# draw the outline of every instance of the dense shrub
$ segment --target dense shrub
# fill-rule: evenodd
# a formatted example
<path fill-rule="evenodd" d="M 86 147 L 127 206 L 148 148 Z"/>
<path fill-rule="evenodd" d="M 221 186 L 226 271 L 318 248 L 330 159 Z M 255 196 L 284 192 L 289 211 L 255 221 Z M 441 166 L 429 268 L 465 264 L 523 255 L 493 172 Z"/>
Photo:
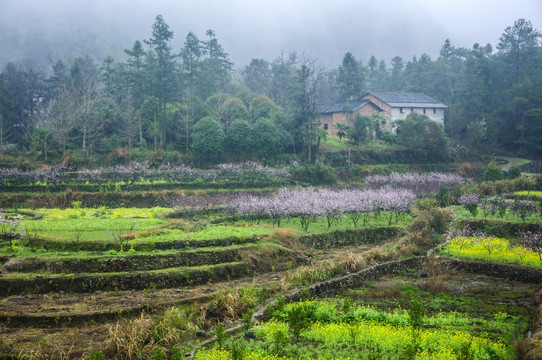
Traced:
<path fill-rule="evenodd" d="M 459 221 L 458 227 L 469 228 L 471 232 L 482 232 L 488 235 L 505 238 L 512 238 L 517 237 L 518 232 L 520 231 L 527 232 L 525 231 L 536 232 L 542 232 L 542 223 L 531 223 L 527 222 L 523 223 L 510 222 L 498 220 L 480 219 L 468 219 Z"/>
<path fill-rule="evenodd" d="M 409 225 L 409 229 L 414 232 L 419 231 L 426 229 L 430 229 L 434 234 L 441 234 L 447 231 L 453 218 L 451 212 L 446 209 L 434 207 L 427 210 L 422 211 L 414 221 Z"/>
<path fill-rule="evenodd" d="M 436 199 L 430 198 L 423 198 L 418 200 L 416 206 L 421 210 L 429 210 L 429 209 L 437 207 L 439 204 L 439 203 Z"/>
<path fill-rule="evenodd" d="M 461 176 L 465 177 L 466 178 L 475 178 L 477 179 L 482 177 L 484 169 L 484 167 L 482 163 L 465 162 L 460 165 L 457 169 L 457 173 Z"/>
<path fill-rule="evenodd" d="M 443 161 L 448 159 L 448 142 L 444 133 L 444 129 L 442 125 L 432 120 L 425 115 L 411 113 L 404 121 L 400 122 L 397 131 L 397 135 L 398 143 L 412 150 L 414 156 L 431 161 Z"/>
<path fill-rule="evenodd" d="M 503 172 L 502 167 L 498 166 L 496 162 L 492 160 L 486 167 L 484 171 L 484 181 L 498 181 L 503 179 Z"/>
<path fill-rule="evenodd" d="M 477 184 L 474 186 L 470 185 L 465 185 L 460 188 L 463 193 L 474 191 L 484 196 L 490 196 L 497 195 L 505 193 L 509 193 L 517 191 L 528 190 L 532 190 L 537 188 L 537 184 L 535 179 L 528 177 L 522 177 L 512 180 L 489 181 Z"/>
<path fill-rule="evenodd" d="M 333 168 L 329 166 L 317 161 L 316 163 L 300 167 L 295 170 L 294 175 L 295 180 L 313 185 L 333 185 L 337 182 L 337 178 Z"/>
<path fill-rule="evenodd" d="M 510 179 L 515 179 L 520 177 L 521 175 L 521 170 L 519 167 L 515 166 L 513 167 L 511 167 L 507 173 L 507 178 Z"/>

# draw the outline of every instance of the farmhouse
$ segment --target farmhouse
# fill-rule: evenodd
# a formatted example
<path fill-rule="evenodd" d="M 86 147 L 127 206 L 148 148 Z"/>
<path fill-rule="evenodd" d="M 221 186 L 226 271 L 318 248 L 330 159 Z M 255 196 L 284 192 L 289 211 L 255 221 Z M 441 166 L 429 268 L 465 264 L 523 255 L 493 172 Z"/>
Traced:
<path fill-rule="evenodd" d="M 383 108 L 388 119 L 388 125 L 392 126 L 393 122 L 397 120 L 403 120 L 412 112 L 428 116 L 432 120 L 444 124 L 444 110 L 448 107 L 429 96 L 422 93 L 409 93 L 387 92 L 368 92 L 361 98 L 370 100 L 382 108 Z"/>
<path fill-rule="evenodd" d="M 393 131 L 394 129 L 393 123 L 397 120 L 403 120 L 411 113 L 416 113 L 425 115 L 434 121 L 444 124 L 444 110 L 448 107 L 429 96 L 422 93 L 377 92 L 368 92 L 359 99 L 347 102 L 340 102 L 328 105 L 320 105 L 318 109 L 321 116 L 320 120 L 324 129 L 329 131 L 334 134 L 337 134 L 336 124 L 340 122 L 350 126 L 352 121 L 357 113 L 364 115 L 371 115 L 377 113 L 383 113 L 387 119 L 386 130 Z"/>
<path fill-rule="evenodd" d="M 343 102 L 339 102 L 331 104 L 319 105 L 317 110 L 320 115 L 320 123 L 324 130 L 336 135 L 338 131 L 337 126 L 338 123 L 343 123 L 350 127 L 356 114 L 366 115 L 369 116 L 376 113 L 384 112 L 385 110 L 377 105 L 369 99 L 359 99 Z"/>

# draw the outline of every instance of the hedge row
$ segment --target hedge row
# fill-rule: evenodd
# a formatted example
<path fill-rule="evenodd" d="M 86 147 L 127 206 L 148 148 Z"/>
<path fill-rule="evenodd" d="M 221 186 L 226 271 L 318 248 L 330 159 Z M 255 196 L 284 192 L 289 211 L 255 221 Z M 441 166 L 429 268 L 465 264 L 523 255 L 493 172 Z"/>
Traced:
<path fill-rule="evenodd" d="M 172 190 L 141 192 L 100 192 L 96 193 L 88 192 L 74 192 L 69 189 L 67 191 L 55 193 L 40 193 L 36 194 L 28 193 L 0 193 L 0 208 L 62 208 L 60 209 L 71 207 L 73 201 L 80 201 L 82 207 L 95 208 L 102 206 L 110 208 L 125 207 L 135 207 L 144 208 L 156 206 L 161 206 L 166 207 L 171 205 L 173 201 L 183 195 L 183 192 L 179 190 Z"/>
<path fill-rule="evenodd" d="M 349 158 L 351 164 L 357 164 L 362 165 L 367 164 L 371 165 L 382 164 L 422 164 L 427 163 L 427 156 L 420 152 L 409 149 L 397 149 L 380 148 L 376 149 L 372 149 L 352 151 L 349 152 L 344 150 L 336 152 L 325 152 L 321 153 L 324 163 L 333 167 L 338 167 L 347 166 L 349 163 Z"/>
<path fill-rule="evenodd" d="M 46 186 L 40 185 L 24 185 L 0 186 L 0 192 L 5 192 L 18 193 L 22 192 L 39 193 L 61 192 L 69 189 L 79 192 L 103 192 L 144 191 L 154 191 L 184 189 L 188 190 L 207 189 L 247 189 L 269 187 L 278 187 L 292 185 L 291 181 L 287 179 L 280 180 L 236 181 L 210 181 L 182 183 L 178 184 L 174 183 L 142 184 L 118 184 L 112 183 L 98 184 L 70 184 L 50 185 Z"/>
<path fill-rule="evenodd" d="M 407 233 L 403 227 L 390 226 L 388 227 L 381 227 L 370 229 L 364 228 L 348 230 L 340 230 L 318 234 L 308 234 L 300 237 L 300 241 L 306 245 L 315 249 L 322 249 L 353 245 L 372 244 L 382 242 Z"/>
<path fill-rule="evenodd" d="M 512 237 L 518 237 L 518 232 L 521 231 L 542 232 L 542 223 L 526 223 L 510 222 L 498 220 L 478 219 L 465 219 L 458 222 L 460 228 L 468 226 L 471 230 L 480 231 L 491 236 L 507 238 Z"/>

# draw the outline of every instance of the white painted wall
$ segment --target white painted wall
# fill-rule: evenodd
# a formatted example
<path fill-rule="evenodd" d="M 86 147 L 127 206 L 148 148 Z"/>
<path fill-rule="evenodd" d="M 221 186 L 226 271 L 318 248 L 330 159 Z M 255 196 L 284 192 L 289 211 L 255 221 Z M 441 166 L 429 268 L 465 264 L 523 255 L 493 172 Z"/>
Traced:
<path fill-rule="evenodd" d="M 395 108 L 395 107 L 391 109 L 390 119 L 389 117 L 388 122 L 386 125 L 385 129 L 392 132 L 395 132 L 395 127 L 392 123 L 397 120 L 402 120 L 406 119 L 408 115 L 412 112 L 428 116 L 432 120 L 441 124 L 444 125 L 444 109 L 440 108 L 425 108 L 425 115 L 424 112 L 424 108 L 416 108 L 404 107 L 402 114 L 399 107 Z"/>
<path fill-rule="evenodd" d="M 403 112 L 401 113 L 399 108 L 392 108 L 391 115 L 391 121 L 400 120 L 404 120 L 412 112 L 428 116 L 432 120 L 438 122 L 442 124 L 444 123 L 444 109 L 440 109 L 426 108 L 424 113 L 424 108 L 403 108 Z"/>

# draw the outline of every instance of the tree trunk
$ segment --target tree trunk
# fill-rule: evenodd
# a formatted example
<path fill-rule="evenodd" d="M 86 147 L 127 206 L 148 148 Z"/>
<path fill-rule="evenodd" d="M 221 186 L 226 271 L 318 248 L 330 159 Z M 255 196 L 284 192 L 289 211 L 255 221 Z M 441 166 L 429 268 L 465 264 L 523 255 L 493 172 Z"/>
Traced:
<path fill-rule="evenodd" d="M 309 114 L 308 119 L 308 162 L 311 163 L 312 161 L 312 148 L 311 129 L 311 117 Z"/>
<path fill-rule="evenodd" d="M 83 154 L 85 157 L 85 158 L 87 157 L 86 148 L 86 130 L 87 129 L 83 130 L 82 146 L 82 150 Z"/>

